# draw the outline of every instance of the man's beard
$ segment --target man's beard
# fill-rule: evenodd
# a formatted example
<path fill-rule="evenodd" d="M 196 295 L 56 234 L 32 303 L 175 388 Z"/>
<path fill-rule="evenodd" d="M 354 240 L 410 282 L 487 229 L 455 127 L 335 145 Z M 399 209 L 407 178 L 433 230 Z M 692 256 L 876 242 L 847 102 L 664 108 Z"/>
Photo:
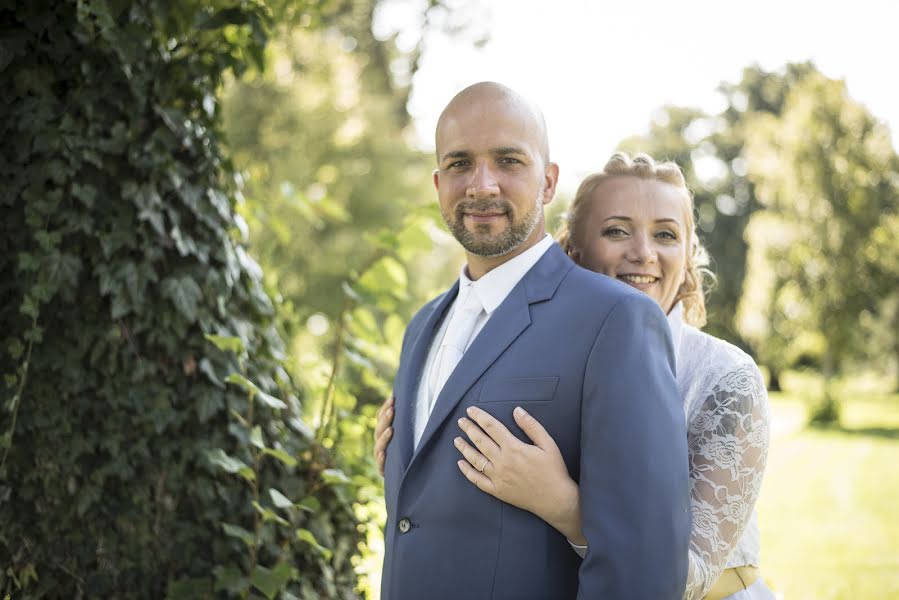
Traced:
<path fill-rule="evenodd" d="M 490 224 L 474 225 L 474 232 L 468 230 L 464 223 L 464 212 L 472 211 L 481 213 L 490 212 L 501 212 L 511 220 L 513 209 L 511 203 L 505 200 L 486 200 L 464 201 L 456 205 L 452 218 L 446 211 L 441 211 L 443 219 L 449 230 L 466 251 L 472 254 L 487 258 L 502 256 L 509 253 L 527 240 L 536 228 L 542 214 L 542 205 L 543 189 L 541 188 L 530 211 L 499 233 L 494 235 L 489 234 Z"/>

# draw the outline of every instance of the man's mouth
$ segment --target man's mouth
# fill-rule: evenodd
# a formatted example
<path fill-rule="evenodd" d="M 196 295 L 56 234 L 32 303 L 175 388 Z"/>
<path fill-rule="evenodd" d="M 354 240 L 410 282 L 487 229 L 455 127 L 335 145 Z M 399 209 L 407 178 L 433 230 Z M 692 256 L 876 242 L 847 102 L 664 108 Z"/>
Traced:
<path fill-rule="evenodd" d="M 487 223 L 506 216 L 506 212 L 467 212 L 463 213 L 465 217 L 467 217 L 476 223 Z"/>

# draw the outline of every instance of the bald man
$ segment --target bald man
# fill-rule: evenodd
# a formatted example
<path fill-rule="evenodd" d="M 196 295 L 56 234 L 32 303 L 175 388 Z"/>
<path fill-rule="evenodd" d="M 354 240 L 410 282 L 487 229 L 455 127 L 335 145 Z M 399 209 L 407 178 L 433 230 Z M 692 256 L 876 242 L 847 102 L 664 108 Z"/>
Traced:
<path fill-rule="evenodd" d="M 685 586 L 690 526 L 686 431 L 673 371 L 673 349 L 665 316 L 653 300 L 628 286 L 576 266 L 545 231 L 543 207 L 553 200 L 559 170 L 550 160 L 546 128 L 540 112 L 511 89 L 487 81 L 462 90 L 445 108 L 436 128 L 437 166 L 433 176 L 443 220 L 468 257 L 456 284 L 418 311 L 406 329 L 395 387 L 394 437 L 386 452 L 385 491 L 388 514 L 381 597 L 385 600 L 466 599 L 552 600 L 573 598 L 680 600 Z M 533 514 L 500 501 L 468 482 L 455 464 L 461 457 L 453 442 L 462 432 L 457 423 L 474 408 L 486 411 L 527 442 L 511 415 L 518 405 L 537 418 L 556 441 L 571 475 L 580 485 L 583 530 L 589 549 L 583 561 L 559 532 Z M 492 474 L 488 454 L 480 471 Z"/>

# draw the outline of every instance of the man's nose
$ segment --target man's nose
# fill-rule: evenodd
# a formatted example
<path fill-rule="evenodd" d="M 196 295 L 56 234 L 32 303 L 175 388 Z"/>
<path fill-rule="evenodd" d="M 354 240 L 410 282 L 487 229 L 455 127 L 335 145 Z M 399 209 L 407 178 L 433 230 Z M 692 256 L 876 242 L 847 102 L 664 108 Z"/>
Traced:
<path fill-rule="evenodd" d="M 493 170 L 489 164 L 479 163 L 474 170 L 466 192 L 467 197 L 474 199 L 493 197 L 499 195 L 499 188 L 498 181 Z"/>
<path fill-rule="evenodd" d="M 653 263 L 657 261 L 658 255 L 650 237 L 646 235 L 635 235 L 632 239 L 627 258 L 631 262 L 641 264 Z"/>

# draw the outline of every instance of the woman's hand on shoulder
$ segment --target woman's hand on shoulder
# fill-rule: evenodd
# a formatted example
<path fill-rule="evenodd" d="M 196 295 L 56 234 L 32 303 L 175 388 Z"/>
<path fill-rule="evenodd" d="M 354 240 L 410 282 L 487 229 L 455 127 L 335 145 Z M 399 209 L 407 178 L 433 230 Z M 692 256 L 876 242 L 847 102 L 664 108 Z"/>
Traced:
<path fill-rule="evenodd" d="M 393 422 L 395 398 L 391 395 L 381 406 L 378 411 L 376 424 L 374 434 L 374 446 L 373 453 L 379 469 L 380 474 L 384 476 L 384 468 L 386 456 L 386 450 L 393 433 L 392 422 Z"/>
<path fill-rule="evenodd" d="M 458 421 L 471 443 L 460 437 L 455 438 L 455 444 L 465 460 L 458 460 L 458 465 L 465 477 L 483 491 L 503 501 L 533 513 L 547 522 L 576 543 L 582 543 L 578 486 L 570 477 L 562 455 L 553 439 L 541 424 L 521 407 L 514 408 L 513 417 L 534 445 L 522 442 L 499 421 L 484 410 L 472 406 L 467 409 L 468 417 Z"/>

